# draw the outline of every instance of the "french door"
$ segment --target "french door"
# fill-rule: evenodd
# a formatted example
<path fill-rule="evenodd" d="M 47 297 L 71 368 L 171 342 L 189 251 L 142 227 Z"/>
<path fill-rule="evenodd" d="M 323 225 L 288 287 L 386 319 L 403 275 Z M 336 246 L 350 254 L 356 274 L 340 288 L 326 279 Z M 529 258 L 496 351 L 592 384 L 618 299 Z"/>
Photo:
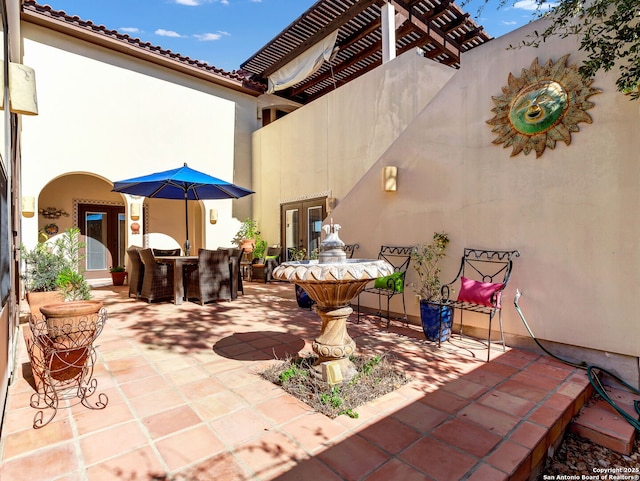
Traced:
<path fill-rule="evenodd" d="M 324 197 L 295 202 L 281 204 L 281 237 L 283 249 L 287 260 L 290 260 L 290 256 L 289 249 L 294 248 L 300 249 L 306 248 L 308 255 L 319 248 L 321 237 L 321 229 L 322 223 L 326 216 L 326 198 Z"/>
<path fill-rule="evenodd" d="M 78 222 L 81 234 L 85 236 L 86 243 L 84 264 L 85 276 L 89 279 L 101 278 L 109 276 L 108 270 L 110 266 L 124 265 L 126 250 L 125 241 L 126 227 L 124 206 L 89 204 L 78 204 Z"/>

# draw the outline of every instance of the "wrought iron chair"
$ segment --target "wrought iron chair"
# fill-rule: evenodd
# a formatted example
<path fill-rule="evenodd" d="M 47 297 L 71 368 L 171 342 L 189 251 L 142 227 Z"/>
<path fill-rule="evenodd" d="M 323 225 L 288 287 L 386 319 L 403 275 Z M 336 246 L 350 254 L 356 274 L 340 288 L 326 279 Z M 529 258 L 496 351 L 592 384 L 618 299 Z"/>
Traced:
<path fill-rule="evenodd" d="M 282 251 L 282 247 L 268 247 L 264 258 L 259 259 L 251 265 L 252 273 L 252 278 L 262 280 L 266 283 L 271 282 L 273 270 L 280 264 L 281 260 L 280 258 Z"/>
<path fill-rule="evenodd" d="M 165 299 L 173 299 L 174 295 L 174 286 L 173 288 L 174 279 L 173 264 L 158 262 L 153 254 L 152 249 L 147 248 L 139 250 L 140 257 L 144 267 L 144 275 L 140 294 L 140 298 L 144 299 L 148 302 Z"/>
<path fill-rule="evenodd" d="M 460 322 L 459 335 L 463 337 L 463 311 L 468 311 L 488 315 L 487 354 L 487 361 L 490 360 L 491 343 L 497 342 L 491 339 L 492 321 L 496 313 L 498 313 L 500 341 L 503 351 L 505 350 L 505 342 L 502 322 L 501 295 L 509 281 L 513 265 L 513 258 L 521 256 L 518 250 L 505 251 L 465 248 L 461 260 L 460 268 L 454 280 L 441 286 L 442 301 L 433 304 L 460 310 Z M 450 299 L 450 295 L 454 291 L 452 286 L 460 280 L 457 299 Z"/>
<path fill-rule="evenodd" d="M 382 298 L 386 298 L 387 302 L 386 310 L 387 328 L 388 329 L 391 321 L 390 308 L 390 300 L 395 296 L 401 296 L 402 300 L 403 314 L 403 318 L 395 318 L 408 323 L 404 293 L 406 273 L 410 263 L 413 246 L 390 246 L 382 245 L 378 257 L 379 260 L 385 260 L 394 267 L 394 274 L 374 280 L 374 285 L 366 288 L 358 296 L 357 304 L 358 318 L 357 322 L 360 322 L 360 296 L 364 294 L 373 294 L 378 296 L 378 310 L 377 314 L 381 320 L 383 316 L 382 309 Z"/>
<path fill-rule="evenodd" d="M 142 247 L 135 246 L 131 245 L 127 250 L 127 254 L 129 258 L 128 275 L 129 290 L 128 297 L 131 297 L 132 293 L 137 298 L 139 298 L 141 291 L 144 274 L 144 266 L 142 263 L 139 252 Z"/>
<path fill-rule="evenodd" d="M 353 258 L 356 249 L 359 249 L 359 244 L 357 243 L 353 243 L 355 244 L 346 244 L 344 248 L 346 255 L 347 259 L 349 259 Z"/>
<path fill-rule="evenodd" d="M 90 409 L 104 409 L 109 401 L 105 393 L 99 393 L 94 403 L 90 398 L 97 391 L 97 381 L 93 376 L 93 369 L 96 359 L 94 342 L 100 334 L 107 319 L 107 311 L 102 307 L 97 314 L 66 319 L 62 318 L 54 319 L 57 324 L 51 325 L 43 316 L 30 316 L 29 325 L 24 327 L 23 333 L 30 360 L 36 391 L 31 397 L 30 406 L 38 410 L 34 416 L 33 426 L 36 430 L 46 425 L 56 416 L 61 401 L 71 401 L 65 407 L 70 407 L 79 403 Z M 47 411 L 50 415 L 45 418 Z"/>
<path fill-rule="evenodd" d="M 231 278 L 229 254 L 226 250 L 211 250 L 200 248 L 198 254 L 198 266 L 187 266 L 185 271 L 186 285 L 186 293 L 187 299 L 199 299 L 201 306 L 210 301 L 231 300 Z"/>

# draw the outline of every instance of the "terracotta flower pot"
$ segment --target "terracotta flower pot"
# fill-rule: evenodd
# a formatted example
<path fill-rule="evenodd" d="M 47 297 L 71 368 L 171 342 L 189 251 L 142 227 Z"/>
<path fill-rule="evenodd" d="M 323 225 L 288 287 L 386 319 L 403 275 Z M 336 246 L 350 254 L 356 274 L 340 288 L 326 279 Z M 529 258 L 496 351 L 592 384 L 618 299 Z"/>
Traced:
<path fill-rule="evenodd" d="M 44 315 L 47 325 L 49 336 L 54 340 L 62 336 L 75 331 L 88 330 L 95 329 L 98 319 L 99 312 L 103 305 L 102 301 L 89 300 L 87 301 L 74 301 L 45 305 L 40 308 L 41 313 Z"/>
<path fill-rule="evenodd" d="M 37 318 L 41 318 L 43 316 L 39 308 L 45 305 L 60 303 L 64 301 L 64 299 L 61 291 L 56 290 L 54 291 L 48 291 L 32 292 L 30 291 L 26 293 L 26 298 L 29 305 L 31 315 Z"/>
<path fill-rule="evenodd" d="M 114 286 L 122 286 L 124 283 L 127 273 L 126 271 L 122 271 L 118 272 L 111 272 L 112 281 Z"/>

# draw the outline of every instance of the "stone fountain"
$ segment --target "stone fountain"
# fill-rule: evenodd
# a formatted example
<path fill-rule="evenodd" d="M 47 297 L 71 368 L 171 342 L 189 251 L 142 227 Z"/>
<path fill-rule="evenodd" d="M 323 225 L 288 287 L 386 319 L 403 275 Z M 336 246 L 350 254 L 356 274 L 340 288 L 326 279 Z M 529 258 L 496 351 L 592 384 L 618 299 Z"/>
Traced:
<path fill-rule="evenodd" d="M 350 301 L 360 293 L 370 281 L 393 273 L 393 266 L 384 260 L 362 259 L 347 259 L 343 244 L 338 235 L 341 225 L 332 223 L 323 225 L 322 229 L 326 236 L 320 244 L 319 260 L 283 262 L 274 270 L 273 277 L 301 286 L 315 302 L 314 310 L 320 317 L 322 322 L 320 334 L 312 344 L 312 349 L 319 356 L 314 368 L 321 373 L 323 363 L 334 361 L 339 365 L 342 379 L 347 381 L 357 373 L 355 367 L 349 358 L 355 351 L 355 343 L 347 333 L 346 322 L 353 310 L 350 306 Z"/>

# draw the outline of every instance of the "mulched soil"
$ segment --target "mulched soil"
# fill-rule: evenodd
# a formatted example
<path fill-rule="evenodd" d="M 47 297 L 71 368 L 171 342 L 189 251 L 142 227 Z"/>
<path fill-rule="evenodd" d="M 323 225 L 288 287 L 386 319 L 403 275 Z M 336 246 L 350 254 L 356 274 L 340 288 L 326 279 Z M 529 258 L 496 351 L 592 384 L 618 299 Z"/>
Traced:
<path fill-rule="evenodd" d="M 552 458 L 548 460 L 544 468 L 538 477 L 538 481 L 557 479 L 634 480 L 640 480 L 640 435 L 636 434 L 636 438 L 633 451 L 629 456 L 624 455 L 598 445 L 571 433 L 567 433 L 562 443 Z"/>
<path fill-rule="evenodd" d="M 317 358 L 313 356 L 309 357 L 291 358 L 274 365 L 260 373 L 263 378 L 279 386 L 285 391 L 309 405 L 317 411 L 331 418 L 344 414 L 353 417 L 358 417 L 357 408 L 362 405 L 397 389 L 409 381 L 405 374 L 393 368 L 388 355 L 364 357 L 353 356 L 351 359 L 359 373 L 350 381 L 331 386 L 320 378 L 311 367 Z"/>

